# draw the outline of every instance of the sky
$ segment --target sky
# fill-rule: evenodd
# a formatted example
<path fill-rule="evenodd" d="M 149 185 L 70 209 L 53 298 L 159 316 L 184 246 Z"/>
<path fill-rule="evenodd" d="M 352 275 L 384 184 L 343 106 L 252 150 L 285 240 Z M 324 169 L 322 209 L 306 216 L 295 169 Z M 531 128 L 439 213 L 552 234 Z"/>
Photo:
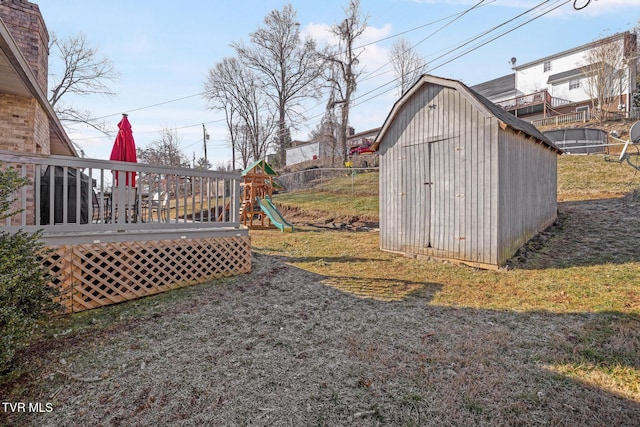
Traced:
<path fill-rule="evenodd" d="M 109 58 L 118 74 L 117 80 L 108 83 L 116 95 L 69 96 L 63 100 L 78 108 L 88 110 L 108 124 L 113 136 L 104 136 L 84 124 L 66 130 L 78 149 L 91 158 L 108 159 L 121 114 L 128 113 L 137 146 L 142 148 L 160 139 L 163 128 L 175 132 L 182 152 L 190 159 L 204 157 L 203 125 L 210 136 L 207 142 L 207 159 L 215 167 L 230 163 L 231 151 L 223 114 L 210 108 L 201 93 L 209 70 L 226 57 L 235 56 L 231 43 L 248 42 L 251 33 L 264 26 L 264 16 L 291 3 L 296 12 L 302 33 L 311 36 L 321 45 L 332 42 L 328 28 L 344 19 L 349 0 L 298 1 L 294 0 L 185 0 L 179 1 L 153 0 L 30 0 L 39 6 L 48 30 L 61 38 L 84 34 L 89 45 L 97 49 L 99 55 Z M 367 29 L 356 45 L 363 49 L 360 59 L 362 73 L 350 115 L 350 124 L 359 132 L 381 127 L 397 97 L 394 75 L 388 57 L 391 46 L 400 38 L 407 40 L 426 61 L 428 74 L 459 80 L 470 86 L 512 73 L 511 57 L 521 64 L 570 49 L 619 32 L 633 30 L 640 19 L 640 0 L 593 0 L 585 9 L 575 10 L 570 0 L 361 0 L 361 11 L 367 18 Z M 305 107 L 305 121 L 292 130 L 293 139 L 306 140 L 323 115 L 325 100 L 311 101 Z M 50 55 L 50 73 L 59 71 L 60 59 Z M 518 18 L 521 14 L 541 3 L 539 8 Z"/>

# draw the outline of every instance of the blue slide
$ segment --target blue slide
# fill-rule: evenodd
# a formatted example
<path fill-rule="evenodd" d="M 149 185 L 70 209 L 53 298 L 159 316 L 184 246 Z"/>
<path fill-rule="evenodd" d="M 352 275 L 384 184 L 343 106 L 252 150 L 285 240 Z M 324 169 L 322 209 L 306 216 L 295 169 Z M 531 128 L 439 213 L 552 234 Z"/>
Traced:
<path fill-rule="evenodd" d="M 261 199 L 257 196 L 256 199 L 259 204 L 261 209 L 269 218 L 272 224 L 279 228 L 282 232 L 287 231 L 293 232 L 293 225 L 286 221 L 282 215 L 272 202 L 269 196 L 265 199 Z"/>

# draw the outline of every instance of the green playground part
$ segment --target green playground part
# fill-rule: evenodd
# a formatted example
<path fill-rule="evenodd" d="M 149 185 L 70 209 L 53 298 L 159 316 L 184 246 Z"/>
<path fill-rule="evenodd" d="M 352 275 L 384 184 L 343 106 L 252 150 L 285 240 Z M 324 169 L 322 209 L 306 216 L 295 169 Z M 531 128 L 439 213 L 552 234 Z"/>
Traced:
<path fill-rule="evenodd" d="M 282 232 L 286 231 L 293 232 L 294 230 L 293 225 L 286 221 L 283 216 L 280 212 L 275 206 L 272 202 L 268 195 L 264 200 L 259 197 L 255 197 L 261 209 L 269 218 L 272 224 L 279 228 Z"/>

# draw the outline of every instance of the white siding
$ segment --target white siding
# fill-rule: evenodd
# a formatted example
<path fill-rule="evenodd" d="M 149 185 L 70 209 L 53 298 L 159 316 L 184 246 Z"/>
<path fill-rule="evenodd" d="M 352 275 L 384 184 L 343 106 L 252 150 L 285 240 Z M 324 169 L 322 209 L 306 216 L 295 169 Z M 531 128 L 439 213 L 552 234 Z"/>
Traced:
<path fill-rule="evenodd" d="M 516 68 L 515 82 L 517 91 L 523 93 L 533 93 L 546 89 L 554 97 L 574 102 L 582 102 L 590 100 L 590 97 L 585 90 L 586 84 L 584 75 L 575 76 L 580 80 L 580 88 L 569 89 L 569 80 L 562 81 L 552 84 L 547 84 L 549 77 L 564 72 L 572 70 L 588 65 L 586 62 L 586 56 L 590 46 L 585 44 L 584 48 L 577 48 L 562 55 L 561 54 L 548 58 L 548 61 L 542 60 L 531 63 L 531 65 L 524 65 Z M 620 48 L 620 56 L 624 57 L 624 52 L 623 48 L 624 44 L 622 36 L 613 42 Z M 544 62 L 549 62 L 551 67 L 548 71 L 544 71 Z M 628 87 L 628 81 L 622 87 Z"/>
<path fill-rule="evenodd" d="M 291 165 L 303 162 L 304 161 L 313 160 L 313 156 L 319 156 L 319 143 L 309 143 L 301 146 L 288 148 L 286 150 L 286 165 Z"/>

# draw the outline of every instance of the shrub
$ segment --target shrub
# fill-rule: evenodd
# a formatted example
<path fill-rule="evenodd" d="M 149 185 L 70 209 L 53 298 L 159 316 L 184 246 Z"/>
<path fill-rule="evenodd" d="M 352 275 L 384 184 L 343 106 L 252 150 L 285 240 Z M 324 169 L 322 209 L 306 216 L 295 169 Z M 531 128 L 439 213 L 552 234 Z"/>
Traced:
<path fill-rule="evenodd" d="M 39 257 L 43 250 L 43 246 L 39 239 L 40 233 L 27 233 L 20 231 L 13 233 L 2 231 L 0 237 L 0 372 L 5 372 L 11 368 L 16 350 L 27 343 L 33 333 L 38 320 L 45 319 L 60 306 L 52 300 L 57 294 L 57 290 L 48 285 L 49 276 Z M 0 170 L 0 220 L 17 213 L 11 210 L 11 202 L 14 191 L 27 184 L 28 180 L 20 177 L 15 169 Z"/>

